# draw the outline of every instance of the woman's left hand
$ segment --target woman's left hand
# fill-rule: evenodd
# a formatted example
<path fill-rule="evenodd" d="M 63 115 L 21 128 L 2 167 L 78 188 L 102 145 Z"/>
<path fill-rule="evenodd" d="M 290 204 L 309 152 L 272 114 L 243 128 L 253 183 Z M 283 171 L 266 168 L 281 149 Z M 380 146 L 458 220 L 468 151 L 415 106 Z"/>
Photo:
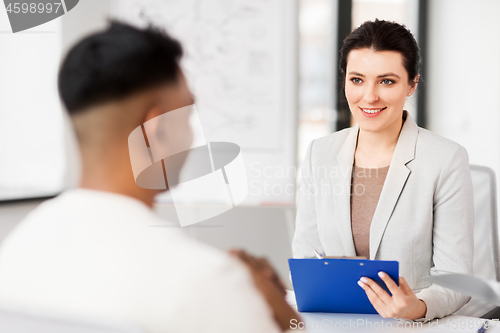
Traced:
<path fill-rule="evenodd" d="M 365 277 L 362 277 L 358 283 L 364 290 L 375 309 L 383 318 L 399 318 L 412 320 L 422 318 L 425 316 L 427 308 L 425 302 L 417 298 L 415 294 L 403 277 L 399 277 L 399 287 L 385 272 L 379 272 L 379 276 L 384 282 L 393 296 L 391 296 L 373 280 Z"/>

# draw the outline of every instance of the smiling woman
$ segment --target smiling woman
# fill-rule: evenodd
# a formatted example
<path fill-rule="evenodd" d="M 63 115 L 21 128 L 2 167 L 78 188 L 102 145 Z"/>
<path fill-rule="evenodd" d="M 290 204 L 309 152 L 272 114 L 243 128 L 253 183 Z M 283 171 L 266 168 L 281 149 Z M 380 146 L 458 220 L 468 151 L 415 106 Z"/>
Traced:
<path fill-rule="evenodd" d="M 415 91 L 417 83 L 413 80 L 408 83 L 408 75 L 403 65 L 403 57 L 399 52 L 391 51 L 376 51 L 372 49 L 365 48 L 350 51 L 349 57 L 345 90 L 349 106 L 355 119 L 365 131 L 375 132 L 390 128 L 391 134 L 397 134 L 401 128 L 403 108 L 407 97 Z M 366 119 L 376 117 L 378 119 Z"/>
<path fill-rule="evenodd" d="M 419 78 L 419 48 L 412 34 L 402 25 L 392 22 L 377 20 L 365 22 L 345 39 L 341 54 L 340 67 L 344 75 L 345 96 L 357 125 L 313 141 L 309 146 L 302 170 L 302 180 L 293 245 L 294 258 L 311 257 L 315 251 L 331 256 L 365 256 L 371 259 L 398 260 L 401 278 L 396 282 L 381 271 L 379 275 L 390 291 L 390 295 L 371 279 L 362 277 L 358 283 L 381 316 L 418 320 L 429 320 L 453 313 L 469 300 L 465 296 L 430 283 L 427 278 L 440 272 L 471 273 L 473 244 L 473 208 L 472 191 L 467 151 L 458 144 L 418 127 L 404 107 L 405 100 L 415 92 Z M 317 171 L 324 168 L 340 170 L 331 177 Z"/>

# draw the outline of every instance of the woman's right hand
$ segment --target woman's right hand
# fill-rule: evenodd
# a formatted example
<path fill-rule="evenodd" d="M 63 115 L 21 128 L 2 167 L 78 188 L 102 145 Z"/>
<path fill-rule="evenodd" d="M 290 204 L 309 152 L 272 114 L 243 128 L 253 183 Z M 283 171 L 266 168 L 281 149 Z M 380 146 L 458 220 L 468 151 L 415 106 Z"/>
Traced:
<path fill-rule="evenodd" d="M 365 291 L 371 303 L 380 315 L 384 318 L 397 318 L 413 320 L 424 318 L 427 310 L 426 303 L 417 297 L 402 275 L 399 279 L 399 286 L 393 281 L 389 275 L 384 272 L 379 272 L 379 276 L 384 282 L 392 295 L 390 295 L 372 279 L 362 277 L 358 283 Z"/>

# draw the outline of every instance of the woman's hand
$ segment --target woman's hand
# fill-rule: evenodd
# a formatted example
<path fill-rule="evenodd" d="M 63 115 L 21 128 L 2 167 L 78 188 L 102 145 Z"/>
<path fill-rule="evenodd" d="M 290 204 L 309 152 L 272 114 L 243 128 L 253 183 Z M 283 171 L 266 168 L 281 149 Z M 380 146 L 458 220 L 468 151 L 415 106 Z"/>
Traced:
<path fill-rule="evenodd" d="M 427 308 L 425 302 L 417 298 L 415 294 L 403 277 L 399 277 L 399 287 L 385 272 L 379 272 L 379 276 L 384 282 L 392 294 L 392 297 L 381 287 L 374 281 L 363 276 L 358 283 L 365 291 L 371 303 L 380 315 L 385 318 L 397 318 L 413 320 L 425 317 Z"/>

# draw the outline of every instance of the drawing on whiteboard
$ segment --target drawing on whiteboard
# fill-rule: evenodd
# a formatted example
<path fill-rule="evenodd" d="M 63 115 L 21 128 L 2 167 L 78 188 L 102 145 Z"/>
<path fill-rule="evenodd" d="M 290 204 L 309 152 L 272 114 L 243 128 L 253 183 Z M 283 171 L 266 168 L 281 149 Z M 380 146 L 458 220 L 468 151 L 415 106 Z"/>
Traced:
<path fill-rule="evenodd" d="M 169 34 L 181 41 L 185 54 L 181 64 L 194 94 L 207 140 L 212 141 L 227 141 L 236 143 L 244 149 L 265 150 L 282 148 L 283 143 L 284 92 L 284 69 L 283 60 L 285 53 L 283 45 L 284 0 L 244 0 L 240 1 L 218 0 L 117 0 L 112 3 L 112 11 L 120 19 L 142 26 L 149 23 L 165 28 Z"/>

